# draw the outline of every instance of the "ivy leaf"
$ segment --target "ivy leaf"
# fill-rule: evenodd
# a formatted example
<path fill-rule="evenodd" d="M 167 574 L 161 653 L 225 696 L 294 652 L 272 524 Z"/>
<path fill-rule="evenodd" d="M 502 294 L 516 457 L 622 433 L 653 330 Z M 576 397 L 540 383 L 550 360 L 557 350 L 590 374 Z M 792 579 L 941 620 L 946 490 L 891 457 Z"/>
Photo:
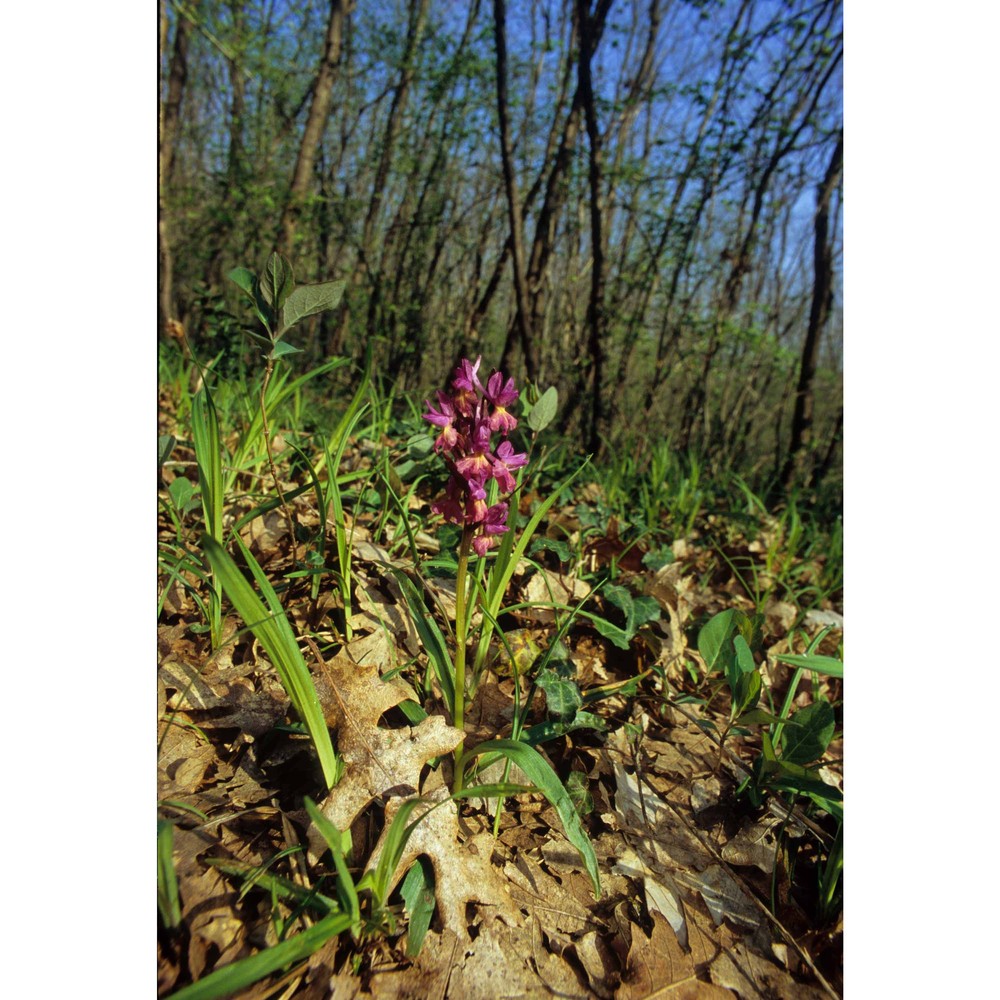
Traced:
<path fill-rule="evenodd" d="M 629 636 L 623 629 L 613 623 L 592 614 L 580 612 L 582 616 L 587 617 L 600 634 L 611 641 L 617 647 L 626 651 L 629 647 Z"/>
<path fill-rule="evenodd" d="M 539 536 L 532 540 L 530 555 L 537 555 L 544 551 L 551 551 L 556 555 L 560 563 L 568 563 L 571 557 L 570 548 L 566 541 L 559 539 L 554 539 L 543 536 Z"/>
<path fill-rule="evenodd" d="M 557 720 L 565 722 L 571 721 L 583 703 L 582 696 L 576 684 L 572 681 L 561 678 L 550 668 L 546 668 L 539 672 L 537 679 L 537 685 L 545 692 L 548 714 Z"/>
<path fill-rule="evenodd" d="M 587 815 L 594 810 L 594 799 L 589 790 L 586 775 L 578 771 L 572 771 L 569 775 L 566 782 L 566 788 L 577 812 L 582 817 Z"/>
<path fill-rule="evenodd" d="M 534 746 L 556 739 L 576 730 L 583 729 L 591 729 L 601 732 L 606 730 L 606 723 L 601 716 L 585 711 L 577 711 L 571 720 L 565 721 L 550 719 L 532 726 L 523 731 L 523 739 L 528 744 Z"/>
<path fill-rule="evenodd" d="M 626 588 L 618 585 L 610 584 L 604 588 L 605 597 L 622 611 L 626 619 L 625 630 L 626 635 L 630 639 L 635 635 L 639 627 L 646 622 L 655 620 L 660 617 L 660 608 L 658 603 L 654 598 L 647 596 L 634 597 Z"/>

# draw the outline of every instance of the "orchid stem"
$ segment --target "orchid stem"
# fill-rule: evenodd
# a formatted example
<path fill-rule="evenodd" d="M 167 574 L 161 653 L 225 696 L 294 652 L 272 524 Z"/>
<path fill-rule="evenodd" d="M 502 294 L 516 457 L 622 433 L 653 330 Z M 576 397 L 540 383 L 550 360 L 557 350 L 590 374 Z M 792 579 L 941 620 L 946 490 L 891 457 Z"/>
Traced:
<path fill-rule="evenodd" d="M 454 664 L 454 681 L 455 697 L 453 725 L 463 732 L 463 742 L 455 749 L 455 764 L 454 789 L 456 793 L 462 791 L 463 783 L 465 675 L 467 638 L 466 594 L 468 558 L 474 529 L 464 526 L 459 549 L 456 583 L 456 650 Z"/>

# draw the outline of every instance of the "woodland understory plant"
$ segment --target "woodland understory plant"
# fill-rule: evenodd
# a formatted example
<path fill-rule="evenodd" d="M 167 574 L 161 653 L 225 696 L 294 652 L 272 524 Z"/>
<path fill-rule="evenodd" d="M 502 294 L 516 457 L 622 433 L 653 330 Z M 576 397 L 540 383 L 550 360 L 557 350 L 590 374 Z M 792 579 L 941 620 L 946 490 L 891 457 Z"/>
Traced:
<path fill-rule="evenodd" d="M 443 457 L 450 473 L 444 495 L 431 505 L 432 510 L 462 529 L 459 543 L 456 588 L 454 683 L 454 726 L 463 730 L 466 680 L 466 661 L 469 615 L 467 611 L 468 566 L 470 550 L 484 558 L 498 536 L 508 531 L 509 501 L 498 498 L 511 495 L 518 486 L 511 472 L 527 464 L 527 453 L 517 453 L 508 436 L 518 425 L 509 408 L 520 396 L 511 377 L 505 380 L 501 372 L 493 372 L 484 388 L 477 375 L 482 360 L 479 356 L 475 363 L 462 359 L 455 373 L 450 394 L 437 390 L 438 409 L 429 403 L 424 418 L 440 429 L 433 448 Z M 462 745 L 455 753 L 455 792 L 463 790 Z M 493 435 L 499 433 L 502 439 L 493 450 Z"/>

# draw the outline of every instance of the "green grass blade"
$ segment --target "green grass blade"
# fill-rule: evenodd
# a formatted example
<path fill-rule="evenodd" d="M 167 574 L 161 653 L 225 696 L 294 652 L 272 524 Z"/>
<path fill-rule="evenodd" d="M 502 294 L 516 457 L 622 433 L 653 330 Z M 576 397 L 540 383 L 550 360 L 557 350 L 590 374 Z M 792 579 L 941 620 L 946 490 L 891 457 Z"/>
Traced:
<path fill-rule="evenodd" d="M 225 486 L 223 478 L 220 436 L 218 416 L 212 397 L 206 383 L 195 395 L 192 401 L 191 420 L 192 434 L 195 450 L 206 534 L 221 544 L 223 533 L 223 501 Z M 210 582 L 209 605 L 209 620 L 212 649 L 217 649 L 221 641 L 222 627 L 221 602 L 218 592 L 217 581 L 213 578 Z"/>
<path fill-rule="evenodd" d="M 316 749 L 328 788 L 336 784 L 340 777 L 342 765 L 334 750 L 315 688 L 288 620 L 273 588 L 253 556 L 237 537 L 236 541 L 270 609 L 266 608 L 225 549 L 206 535 L 201 543 L 223 589 L 244 621 L 267 652 L 296 711 L 304 723 Z"/>
<path fill-rule="evenodd" d="M 444 637 L 427 608 L 416 587 L 404 571 L 390 567 L 406 600 L 413 620 L 425 649 L 438 677 L 449 712 L 454 716 L 455 704 L 454 669 Z"/>
<path fill-rule="evenodd" d="M 425 857 L 421 857 L 412 865 L 401 886 L 400 890 L 409 918 L 407 941 L 407 955 L 412 958 L 418 956 L 431 922 L 436 903 L 434 888 L 434 869 Z"/>
<path fill-rule="evenodd" d="M 523 743 L 502 739 L 482 743 L 468 755 L 468 759 L 491 753 L 502 755 L 518 766 L 546 797 L 556 810 L 562 822 L 566 836 L 580 854 L 594 888 L 595 898 L 599 898 L 601 893 L 599 872 L 596 855 L 568 792 L 547 761 L 533 748 Z"/>
<path fill-rule="evenodd" d="M 819 654 L 812 654 L 798 655 L 778 653 L 773 655 L 776 660 L 798 667 L 839 678 L 843 678 L 843 662 L 833 657 Z"/>
<path fill-rule="evenodd" d="M 350 622 L 352 614 L 352 553 L 351 540 L 347 532 L 340 486 L 337 475 L 347 441 L 366 408 L 355 405 L 360 403 L 360 388 L 345 415 L 346 423 L 342 420 L 343 431 L 339 433 L 339 441 L 335 454 L 331 455 L 329 447 L 325 448 L 323 457 L 330 463 L 327 473 L 327 496 L 333 508 L 335 534 L 339 574 L 339 585 L 344 606 L 345 635 L 349 643 L 352 637 Z M 321 466 L 318 460 L 315 475 Z M 367 385 L 367 374 L 363 387 Z M 325 514 L 327 507 L 321 507 Z"/>
<path fill-rule="evenodd" d="M 212 538 L 221 543 L 222 539 L 222 517 L 224 490 L 220 436 L 217 411 L 206 384 L 195 394 L 192 404 L 191 422 L 206 531 Z"/>
<path fill-rule="evenodd" d="M 402 857 L 403 852 L 411 834 L 419 822 L 431 811 L 448 800 L 432 804 L 421 798 L 414 798 L 402 803 L 392 822 L 382 851 L 374 871 L 367 872 L 357 888 L 367 887 L 371 889 L 376 910 L 381 909 L 385 904 L 390 888 L 390 881 Z M 408 822 L 411 813 L 420 805 L 429 806 L 415 821 Z"/>
<path fill-rule="evenodd" d="M 311 798 L 306 795 L 304 802 L 308 814 L 330 849 L 338 875 L 338 886 L 345 901 L 353 926 L 360 926 L 360 908 L 356 888 L 348 870 L 345 855 L 350 849 L 350 831 L 341 832 L 319 809 Z"/>
<path fill-rule="evenodd" d="M 181 913 L 177 878 L 173 860 L 173 832 L 174 824 L 168 820 L 157 820 L 157 899 L 159 911 L 165 927 L 170 931 L 181 924 Z"/>
<path fill-rule="evenodd" d="M 321 917 L 342 911 L 338 901 L 315 890 L 301 885 L 284 876 L 273 874 L 257 866 L 234 862 L 223 859 L 206 857 L 204 863 L 226 874 L 243 880 L 240 894 L 241 898 L 252 888 L 272 895 L 276 898 L 315 910 Z M 277 856 L 270 861 L 279 860 Z"/>
<path fill-rule="evenodd" d="M 348 914 L 336 913 L 325 918 L 306 930 L 258 954 L 218 969 L 202 979 L 172 994 L 170 1000 L 222 1000 L 253 984 L 268 975 L 294 963 L 309 957 L 333 937 L 349 929 L 352 920 Z"/>
<path fill-rule="evenodd" d="M 317 459 L 316 472 L 322 471 L 326 460 L 326 452 L 332 453 L 336 466 L 338 466 L 349 436 L 359 417 L 362 402 L 370 387 L 373 362 L 373 346 L 369 344 L 364 372 L 357 389 L 340 421 L 332 434 L 324 453 Z"/>

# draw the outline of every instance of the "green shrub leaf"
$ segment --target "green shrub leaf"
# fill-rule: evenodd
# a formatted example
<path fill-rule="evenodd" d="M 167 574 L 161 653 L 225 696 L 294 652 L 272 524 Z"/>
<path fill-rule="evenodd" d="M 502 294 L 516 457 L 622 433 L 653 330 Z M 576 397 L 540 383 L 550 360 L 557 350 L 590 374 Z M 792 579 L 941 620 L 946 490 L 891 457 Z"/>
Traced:
<path fill-rule="evenodd" d="M 537 433 L 550 424 L 555 417 L 558 406 L 558 393 L 555 386 L 551 386 L 545 391 L 531 408 L 527 416 L 527 422 L 530 428 Z"/>
<path fill-rule="evenodd" d="M 730 640 L 735 629 L 734 620 L 736 613 L 735 609 L 729 609 L 715 615 L 699 632 L 698 641 L 698 649 L 705 663 L 706 670 L 710 672 L 717 669 L 728 675 L 727 665 L 735 657 Z"/>
<path fill-rule="evenodd" d="M 274 315 L 280 315 L 283 305 L 295 287 L 293 272 L 290 263 L 280 254 L 272 253 L 268 258 L 262 275 L 259 280 L 260 291 L 265 301 L 271 308 Z"/>
<path fill-rule="evenodd" d="M 281 330 L 285 331 L 304 318 L 322 311 L 336 307 L 342 298 L 346 283 L 341 280 L 308 285 L 301 285 L 295 288 L 284 303 L 281 313 Z"/>

